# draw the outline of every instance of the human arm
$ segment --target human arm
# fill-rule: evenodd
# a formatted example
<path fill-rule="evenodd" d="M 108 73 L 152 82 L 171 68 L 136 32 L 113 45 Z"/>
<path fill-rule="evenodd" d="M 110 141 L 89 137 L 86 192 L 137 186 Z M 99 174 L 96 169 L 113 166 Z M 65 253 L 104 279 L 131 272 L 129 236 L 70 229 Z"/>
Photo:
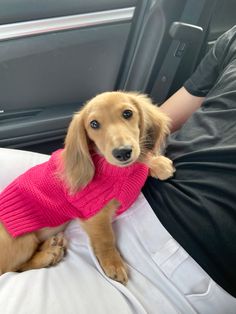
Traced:
<path fill-rule="evenodd" d="M 185 87 L 182 87 L 174 94 L 161 105 L 160 110 L 168 115 L 171 119 L 171 127 L 170 125 L 171 132 L 173 132 L 179 129 L 182 125 L 192 114 L 194 112 L 201 106 L 205 98 L 206 97 L 203 97 L 195 96 L 189 93 Z"/>

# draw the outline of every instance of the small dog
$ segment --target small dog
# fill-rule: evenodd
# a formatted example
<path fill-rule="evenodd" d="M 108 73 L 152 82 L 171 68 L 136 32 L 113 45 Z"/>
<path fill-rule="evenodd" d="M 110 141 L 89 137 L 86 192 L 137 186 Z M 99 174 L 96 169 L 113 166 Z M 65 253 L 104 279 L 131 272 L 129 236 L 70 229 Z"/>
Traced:
<path fill-rule="evenodd" d="M 81 189 L 89 185 L 95 174 L 94 163 L 91 155 L 92 151 L 103 157 L 106 162 L 124 171 L 136 163 L 145 164 L 149 167 L 149 175 L 164 180 L 172 176 L 175 170 L 171 160 L 161 155 L 159 151 L 169 131 L 169 118 L 156 107 L 147 96 L 132 92 L 106 92 L 95 97 L 87 103 L 79 112 L 75 114 L 69 127 L 65 142 L 65 147 L 61 154 L 63 166 L 58 168 L 58 176 L 68 191 L 69 195 L 74 195 Z M 65 224 L 52 228 L 44 228 L 15 237 L 9 233 L 2 220 L 0 227 L 0 274 L 10 271 L 22 271 L 46 267 L 57 264 L 64 256 L 67 244 L 62 232 L 65 228 Z M 115 198 L 109 200 L 96 214 L 88 218 L 79 220 L 82 226 L 87 233 L 92 247 L 99 262 L 106 275 L 124 284 L 128 281 L 127 269 L 116 247 L 111 221 L 120 206 L 120 201 Z"/>

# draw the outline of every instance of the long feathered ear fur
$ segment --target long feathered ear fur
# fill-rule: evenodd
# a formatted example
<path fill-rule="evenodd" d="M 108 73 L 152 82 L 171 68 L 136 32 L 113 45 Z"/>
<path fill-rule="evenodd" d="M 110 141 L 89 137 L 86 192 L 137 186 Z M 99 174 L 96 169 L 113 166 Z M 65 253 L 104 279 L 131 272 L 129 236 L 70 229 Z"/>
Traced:
<path fill-rule="evenodd" d="M 90 156 L 88 138 L 85 129 L 83 115 L 84 117 L 84 108 L 81 111 L 75 114 L 70 124 L 65 141 L 65 146 L 64 150 L 62 154 L 63 165 L 62 176 L 71 194 L 73 194 L 81 188 L 85 186 L 92 180 L 94 173 L 94 165 Z"/>
<path fill-rule="evenodd" d="M 168 116 L 162 112 L 157 106 L 152 103 L 150 98 L 143 94 L 139 94 L 132 91 L 129 95 L 139 111 L 140 117 L 140 130 L 141 146 L 145 146 L 142 148 L 147 151 L 151 151 L 156 154 L 159 153 L 166 138 L 169 133 L 170 120 Z"/>

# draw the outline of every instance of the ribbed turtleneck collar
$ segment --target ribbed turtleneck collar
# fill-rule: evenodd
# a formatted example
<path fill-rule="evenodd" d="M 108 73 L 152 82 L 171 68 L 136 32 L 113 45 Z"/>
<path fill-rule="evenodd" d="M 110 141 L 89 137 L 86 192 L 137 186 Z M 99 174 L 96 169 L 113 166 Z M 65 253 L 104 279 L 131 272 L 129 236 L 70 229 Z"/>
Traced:
<path fill-rule="evenodd" d="M 93 152 L 95 153 L 91 153 L 91 157 L 93 161 L 95 168 L 95 174 L 102 175 L 102 174 L 108 176 L 127 176 L 134 172 L 135 170 L 141 163 L 135 162 L 134 163 L 130 165 L 125 167 L 121 167 L 113 165 L 107 162 L 107 160 L 102 156 L 97 153 Z"/>

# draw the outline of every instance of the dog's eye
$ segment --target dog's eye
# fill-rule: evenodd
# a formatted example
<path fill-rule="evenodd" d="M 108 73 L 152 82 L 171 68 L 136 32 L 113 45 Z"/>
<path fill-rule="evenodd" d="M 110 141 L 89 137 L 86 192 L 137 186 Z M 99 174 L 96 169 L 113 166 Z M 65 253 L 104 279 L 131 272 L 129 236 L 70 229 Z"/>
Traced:
<path fill-rule="evenodd" d="M 90 122 L 90 126 L 94 129 L 96 129 L 100 128 L 100 124 L 97 120 L 93 120 Z"/>
<path fill-rule="evenodd" d="M 128 110 L 124 110 L 122 114 L 122 116 L 126 119 L 128 119 L 132 117 L 133 113 L 132 111 L 127 109 Z"/>

